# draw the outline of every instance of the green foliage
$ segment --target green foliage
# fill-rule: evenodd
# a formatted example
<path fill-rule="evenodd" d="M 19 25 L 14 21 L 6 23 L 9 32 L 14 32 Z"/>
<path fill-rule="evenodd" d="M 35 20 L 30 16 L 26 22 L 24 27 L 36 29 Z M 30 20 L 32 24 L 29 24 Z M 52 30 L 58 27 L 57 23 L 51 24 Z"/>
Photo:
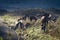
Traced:
<path fill-rule="evenodd" d="M 0 40 L 4 40 L 3 39 L 0 35 Z"/>

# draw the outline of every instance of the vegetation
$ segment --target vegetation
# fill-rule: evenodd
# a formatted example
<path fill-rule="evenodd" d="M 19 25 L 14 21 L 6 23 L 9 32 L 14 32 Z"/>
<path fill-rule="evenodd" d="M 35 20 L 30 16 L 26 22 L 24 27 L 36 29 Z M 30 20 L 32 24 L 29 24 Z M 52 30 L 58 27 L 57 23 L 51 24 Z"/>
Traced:
<path fill-rule="evenodd" d="M 0 40 L 3 40 L 2 36 L 1 38 L 0 36 Z"/>
<path fill-rule="evenodd" d="M 46 34 L 45 32 L 44 34 L 43 30 L 41 30 L 41 20 L 39 18 L 37 22 L 30 22 L 31 26 L 30 24 L 30 27 L 24 30 L 20 29 L 17 29 L 16 32 L 18 36 L 19 39 L 30 40 L 60 40 L 60 17 L 59 17 L 56 22 L 50 21 L 49 22 L 47 26 Z M 14 15 L 13 17 L 11 16 L 6 15 L 8 16 L 2 16 L 1 18 L 6 22 L 10 25 L 10 24 L 14 24 L 15 26 L 15 22 L 17 21 L 17 19 Z M 2 40 L 1 36 L 0 39 L 1 40 Z M 8 21 L 9 22 L 7 22 L 7 21 Z M 36 24 L 33 24 L 34 23 Z M 10 35 L 10 34 L 9 33 L 9 35 Z"/>

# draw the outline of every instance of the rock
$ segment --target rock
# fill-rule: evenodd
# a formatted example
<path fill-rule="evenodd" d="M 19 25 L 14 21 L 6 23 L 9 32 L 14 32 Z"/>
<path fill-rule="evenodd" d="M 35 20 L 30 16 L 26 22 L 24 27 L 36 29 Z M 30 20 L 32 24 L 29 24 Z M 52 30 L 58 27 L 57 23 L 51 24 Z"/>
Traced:
<path fill-rule="evenodd" d="M 4 38 L 2 39 L 5 40 L 18 40 L 18 38 L 16 32 L 8 27 L 4 26 L 0 26 L 0 37 Z"/>

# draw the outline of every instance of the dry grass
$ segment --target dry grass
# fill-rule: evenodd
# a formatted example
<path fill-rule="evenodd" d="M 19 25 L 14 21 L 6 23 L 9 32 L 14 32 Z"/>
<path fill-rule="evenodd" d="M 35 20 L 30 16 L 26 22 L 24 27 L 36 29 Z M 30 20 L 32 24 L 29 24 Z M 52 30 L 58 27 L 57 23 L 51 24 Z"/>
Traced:
<path fill-rule="evenodd" d="M 48 31 L 47 32 L 49 33 L 45 34 L 47 33 L 42 33 L 42 30 L 40 30 L 41 28 L 40 24 L 41 26 L 41 20 L 39 18 L 37 22 L 32 22 L 34 21 L 30 22 L 27 18 L 27 21 L 25 21 L 33 25 L 30 26 L 32 27 L 30 27 L 23 31 L 22 29 L 17 29 L 16 32 L 18 35 L 20 39 L 21 35 L 22 35 L 24 40 L 60 40 L 60 16 L 55 23 L 53 22 L 49 22 L 48 26 L 47 27 Z M 20 17 L 12 16 L 4 15 L 6 16 L 1 16 L 1 17 L 4 21 L 8 23 L 8 25 L 12 26 L 11 25 L 13 24 L 13 26 L 17 23 L 14 23 L 18 21 L 16 20 Z"/>

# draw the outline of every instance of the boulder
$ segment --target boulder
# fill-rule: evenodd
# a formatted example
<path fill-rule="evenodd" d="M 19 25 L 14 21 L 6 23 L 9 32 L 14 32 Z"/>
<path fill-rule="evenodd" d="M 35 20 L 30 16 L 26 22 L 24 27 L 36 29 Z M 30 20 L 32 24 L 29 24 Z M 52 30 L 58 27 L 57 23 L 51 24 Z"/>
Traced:
<path fill-rule="evenodd" d="M 4 38 L 2 39 L 5 40 L 18 40 L 18 38 L 16 32 L 8 27 L 7 27 L 3 25 L 4 26 L 0 26 L 0 37 Z"/>

